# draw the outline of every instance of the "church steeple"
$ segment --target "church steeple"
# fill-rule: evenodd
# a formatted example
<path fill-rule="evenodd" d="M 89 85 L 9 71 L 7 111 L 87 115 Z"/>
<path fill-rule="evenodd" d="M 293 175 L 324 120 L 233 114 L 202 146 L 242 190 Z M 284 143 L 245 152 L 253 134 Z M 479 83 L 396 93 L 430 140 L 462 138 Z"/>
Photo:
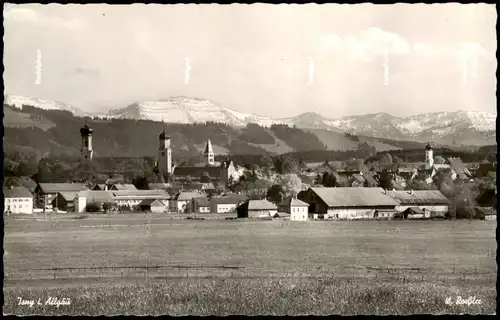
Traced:
<path fill-rule="evenodd" d="M 214 154 L 212 146 L 210 139 L 208 139 L 206 144 L 204 154 L 207 161 L 207 164 L 211 165 L 215 165 Z"/>
<path fill-rule="evenodd" d="M 172 157 L 171 153 L 170 138 L 166 132 L 166 128 L 165 123 L 163 129 L 159 135 L 159 139 L 158 162 L 158 169 L 161 174 L 167 173 L 170 174 L 172 170 Z"/>
<path fill-rule="evenodd" d="M 93 154 L 92 141 L 92 137 L 93 129 L 92 129 L 88 126 L 87 119 L 85 119 L 85 125 L 80 129 L 82 145 L 81 146 L 81 156 L 83 161 L 92 160 Z"/>

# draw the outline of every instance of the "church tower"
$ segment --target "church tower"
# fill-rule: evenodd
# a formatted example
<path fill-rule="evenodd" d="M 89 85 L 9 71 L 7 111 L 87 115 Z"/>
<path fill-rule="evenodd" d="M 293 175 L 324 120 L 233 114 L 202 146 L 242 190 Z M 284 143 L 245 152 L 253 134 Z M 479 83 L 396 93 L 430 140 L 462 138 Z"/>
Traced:
<path fill-rule="evenodd" d="M 428 169 L 432 168 L 434 163 L 433 154 L 433 150 L 429 142 L 425 148 L 425 168 Z"/>
<path fill-rule="evenodd" d="M 158 152 L 158 169 L 161 174 L 166 174 L 164 173 L 171 174 L 172 172 L 172 156 L 170 142 L 170 137 L 166 135 L 166 131 L 165 126 L 163 130 L 159 136 L 159 141 L 160 143 Z"/>
<path fill-rule="evenodd" d="M 92 142 L 92 137 L 93 129 L 91 129 L 88 125 L 86 120 L 84 127 L 83 126 L 80 130 L 82 143 L 81 150 L 81 156 L 82 160 L 88 161 L 92 160 L 93 155 Z"/>
<path fill-rule="evenodd" d="M 208 165 L 213 165 L 215 164 L 213 148 L 212 147 L 210 139 L 207 141 L 204 153 L 204 155 Z"/>

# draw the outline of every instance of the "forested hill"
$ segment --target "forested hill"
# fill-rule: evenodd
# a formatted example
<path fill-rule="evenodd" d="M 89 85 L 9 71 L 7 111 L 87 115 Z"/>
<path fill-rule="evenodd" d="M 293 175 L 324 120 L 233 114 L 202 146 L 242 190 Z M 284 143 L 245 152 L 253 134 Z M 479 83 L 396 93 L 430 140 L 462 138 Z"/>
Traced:
<path fill-rule="evenodd" d="M 294 151 L 325 150 L 325 146 L 315 134 L 298 129 L 279 125 L 267 128 L 251 124 L 242 129 L 236 129 L 222 123 L 209 122 L 192 124 L 165 124 L 168 133 L 172 139 L 173 157 L 178 160 L 201 156 L 207 139 L 210 138 L 216 155 L 237 154 L 275 154 Z M 5 129 L 4 148 L 7 154 L 11 152 L 31 153 L 38 159 L 47 155 L 65 155 L 74 156 L 78 155 L 81 143 L 79 131 L 85 122 L 84 118 L 73 116 L 69 111 L 53 110 L 44 110 L 28 106 L 23 106 L 22 110 L 4 104 L 4 125 Z M 115 119 L 88 119 L 88 125 L 94 130 L 93 137 L 93 144 L 95 157 L 129 157 L 156 156 L 158 145 L 158 136 L 164 125 L 160 122 L 145 120 Z"/>

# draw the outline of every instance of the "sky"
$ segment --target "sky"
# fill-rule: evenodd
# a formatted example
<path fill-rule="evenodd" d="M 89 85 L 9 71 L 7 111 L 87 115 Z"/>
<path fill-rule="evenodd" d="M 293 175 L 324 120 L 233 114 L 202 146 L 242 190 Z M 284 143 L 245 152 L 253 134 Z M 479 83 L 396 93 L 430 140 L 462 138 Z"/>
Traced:
<path fill-rule="evenodd" d="M 398 117 L 428 112 L 462 110 L 496 112 L 496 9 L 494 5 L 482 4 L 453 4 L 340 5 L 335 4 L 279 5 L 265 4 L 233 5 L 108 5 L 104 4 L 70 5 L 4 4 L 4 74 L 5 94 L 15 94 L 64 102 L 89 112 L 102 112 L 140 101 L 159 100 L 175 96 L 186 96 L 210 100 L 224 107 L 243 112 L 275 117 L 290 117 L 306 112 L 316 112 L 329 118 L 352 115 L 384 112 Z"/>

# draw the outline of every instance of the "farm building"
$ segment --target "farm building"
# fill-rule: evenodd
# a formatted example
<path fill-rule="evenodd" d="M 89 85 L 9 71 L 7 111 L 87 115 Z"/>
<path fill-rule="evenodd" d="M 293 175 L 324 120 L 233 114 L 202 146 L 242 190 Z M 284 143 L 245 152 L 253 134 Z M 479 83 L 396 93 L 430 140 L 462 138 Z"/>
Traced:
<path fill-rule="evenodd" d="M 74 202 L 77 192 L 59 192 L 56 196 L 52 201 L 52 207 L 62 211 L 70 211 L 74 210 L 75 206 Z"/>
<path fill-rule="evenodd" d="M 199 192 L 179 192 L 174 198 L 174 199 L 170 201 L 170 211 L 175 212 L 187 212 L 192 210 L 191 203 L 193 198 L 197 198 L 202 197 L 205 195 Z"/>
<path fill-rule="evenodd" d="M 84 190 L 86 191 L 81 191 L 75 194 L 72 199 L 73 203 L 73 208 L 74 206 L 76 210 L 76 202 L 81 200 L 82 198 L 85 199 L 85 208 L 90 204 L 95 204 L 101 208 L 105 203 L 113 205 L 117 204 L 116 200 L 112 191 L 104 191 Z"/>
<path fill-rule="evenodd" d="M 29 190 L 23 187 L 15 187 L 11 186 L 7 188 L 3 188 L 4 200 L 4 213 L 8 214 L 33 214 L 33 196 Z"/>
<path fill-rule="evenodd" d="M 38 183 L 35 189 L 35 206 L 39 208 L 44 208 L 48 205 L 50 205 L 59 192 L 77 192 L 87 190 L 89 189 L 82 184 L 76 183 Z"/>
<path fill-rule="evenodd" d="M 243 195 L 236 194 L 234 195 L 229 195 L 221 197 L 216 197 L 211 199 L 210 203 L 211 207 L 211 212 L 218 213 L 222 213 L 235 212 L 237 207 L 242 203 L 248 200 L 247 196 Z"/>
<path fill-rule="evenodd" d="M 278 204 L 278 211 L 290 214 L 290 219 L 294 221 L 304 221 L 308 219 L 309 212 L 309 204 L 306 203 L 294 197 L 290 197 Z"/>
<path fill-rule="evenodd" d="M 497 214 L 496 209 L 495 209 L 491 207 L 474 207 L 474 208 L 476 215 L 479 219 L 490 220 L 497 220 Z"/>
<path fill-rule="evenodd" d="M 160 200 L 156 199 L 146 199 L 141 202 L 140 202 L 138 206 L 140 211 L 146 211 L 154 213 L 162 213 L 166 211 L 167 210 L 167 206 Z"/>
<path fill-rule="evenodd" d="M 440 216 L 443 217 L 449 212 L 450 201 L 438 190 L 411 190 L 409 191 L 387 191 L 387 195 L 399 202 L 399 205 L 395 207 L 398 212 L 403 212 L 409 208 L 418 208 L 423 211 L 425 218 Z"/>
<path fill-rule="evenodd" d="M 297 198 L 309 204 L 309 216 L 315 219 L 365 219 L 374 218 L 376 210 L 394 210 L 399 203 L 384 193 L 384 189 L 380 188 L 358 188 L 354 187 L 338 188 L 309 188 L 307 191 L 299 193 Z"/>
<path fill-rule="evenodd" d="M 210 200 L 206 197 L 199 197 L 197 198 L 193 198 L 192 201 L 191 207 L 194 212 L 199 213 L 210 213 Z"/>
<path fill-rule="evenodd" d="M 237 214 L 238 218 L 249 218 L 268 217 L 272 217 L 276 214 L 278 210 L 276 205 L 266 200 L 248 200 L 237 207 Z"/>
<path fill-rule="evenodd" d="M 169 195 L 165 191 L 159 190 L 120 190 L 116 191 L 110 191 L 113 195 L 119 208 L 126 208 L 132 210 L 137 207 L 142 201 L 148 199 L 161 200 L 161 202 L 167 204 L 169 199 Z"/>

